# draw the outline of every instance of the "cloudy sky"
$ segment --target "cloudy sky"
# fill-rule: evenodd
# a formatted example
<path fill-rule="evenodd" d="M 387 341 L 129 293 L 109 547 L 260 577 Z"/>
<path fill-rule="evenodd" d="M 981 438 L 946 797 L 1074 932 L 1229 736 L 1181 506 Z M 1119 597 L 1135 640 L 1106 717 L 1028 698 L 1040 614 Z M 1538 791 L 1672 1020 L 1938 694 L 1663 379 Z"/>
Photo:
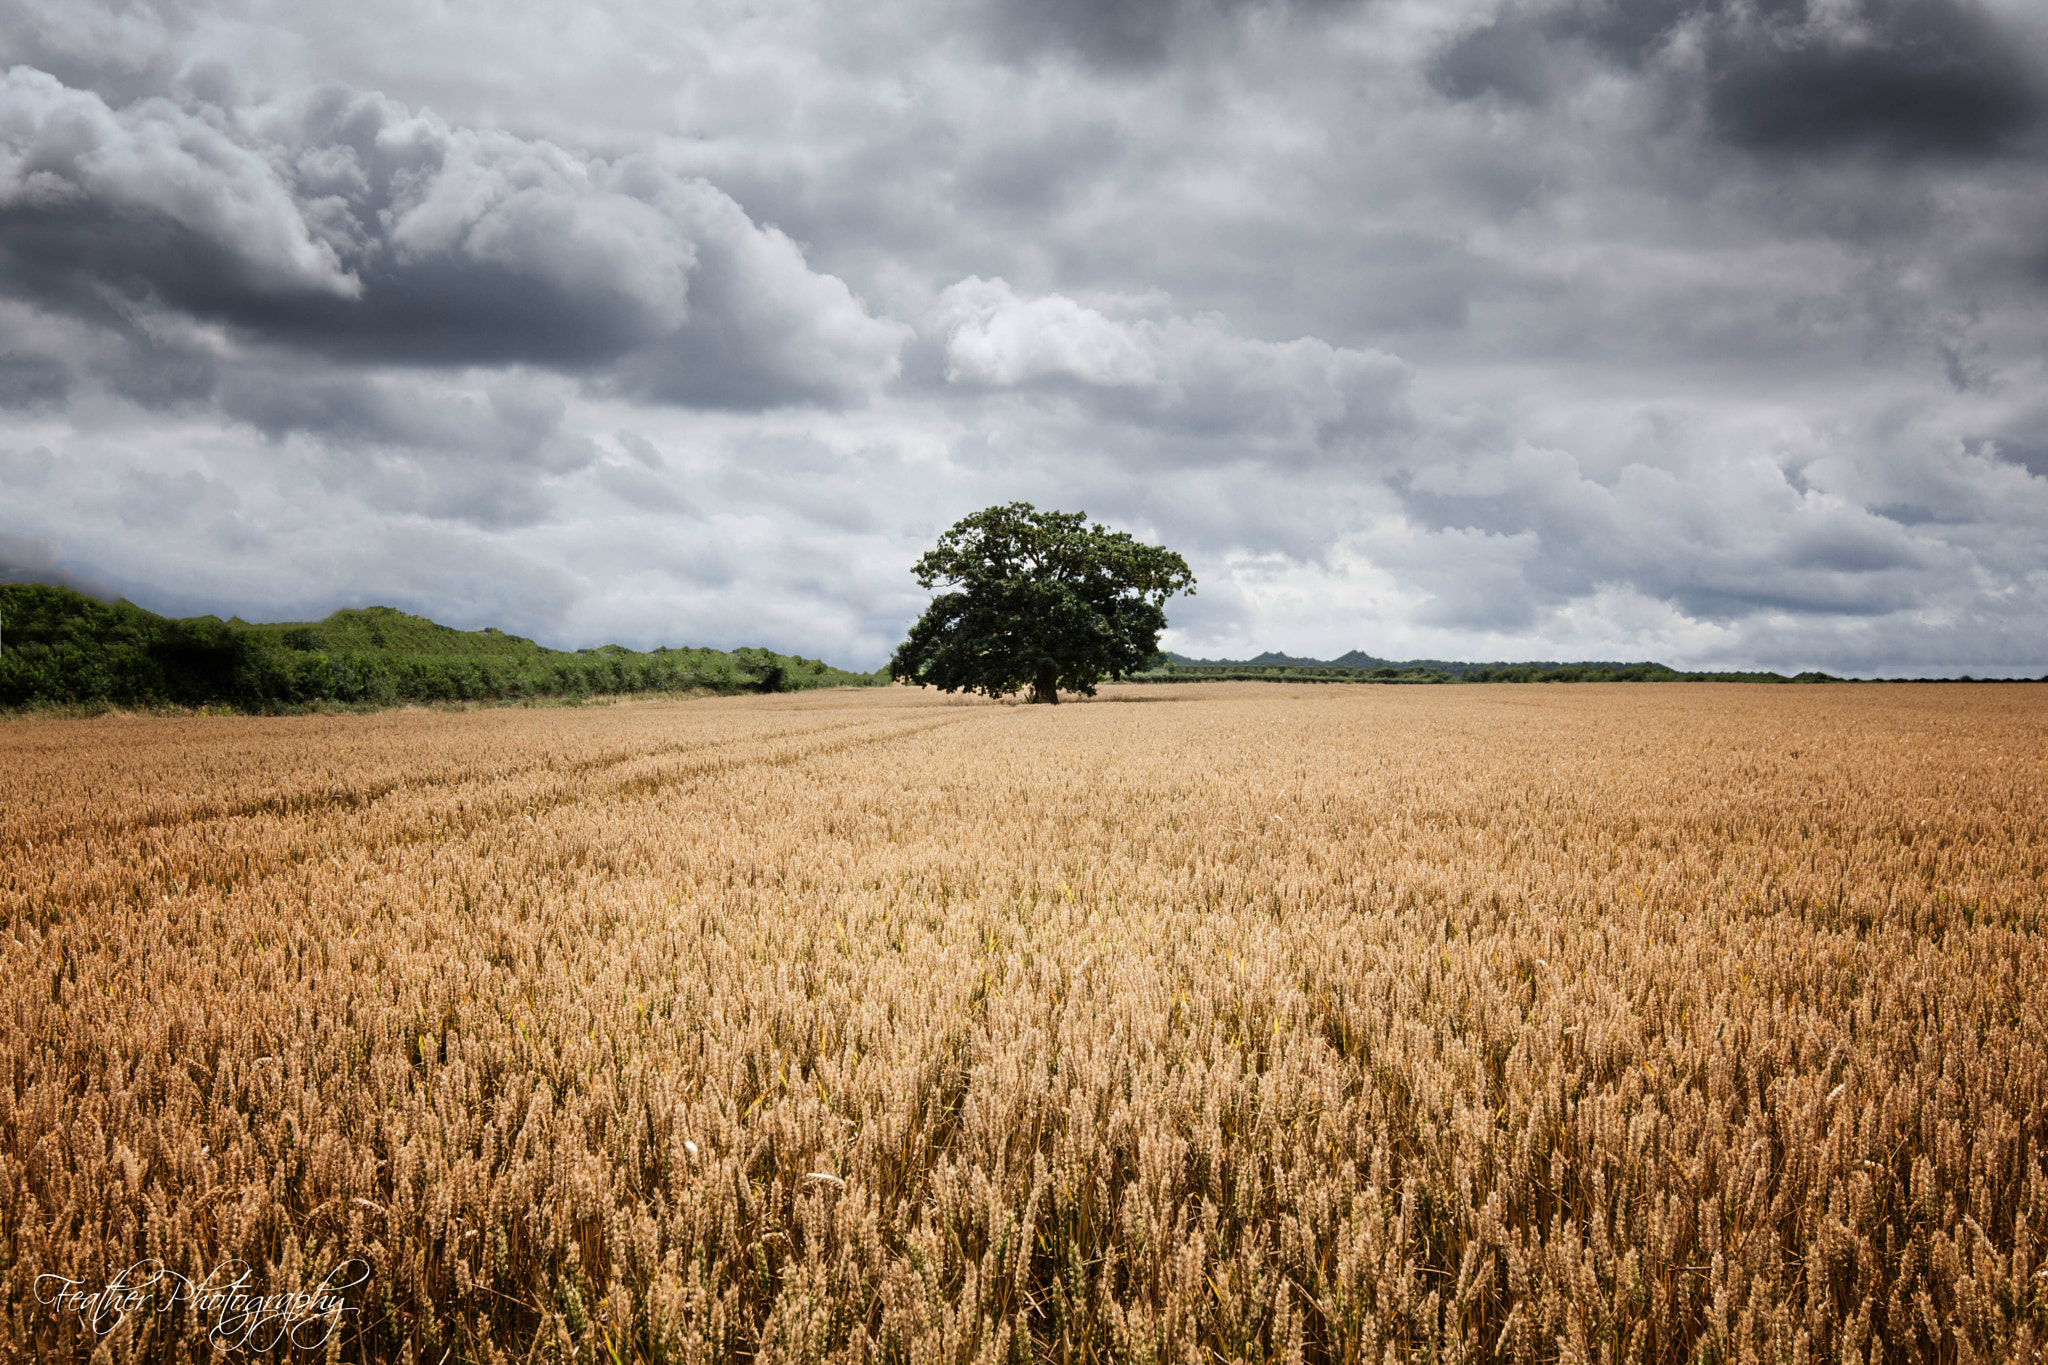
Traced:
<path fill-rule="evenodd" d="M 299 620 L 374 601 L 564 646 L 758 643 L 865 667 L 881 663 L 924 604 L 909 565 L 958 516 L 1012 498 L 1088 514 L 1182 551 L 1201 589 L 1172 608 L 1168 644 L 1189 653 L 1660 659 L 1680 665 L 2039 676 L 2048 659 L 2048 6 L 2019 0 L 752 0 L 0 0 L 0 574 L 91 585 L 161 611 Z"/>

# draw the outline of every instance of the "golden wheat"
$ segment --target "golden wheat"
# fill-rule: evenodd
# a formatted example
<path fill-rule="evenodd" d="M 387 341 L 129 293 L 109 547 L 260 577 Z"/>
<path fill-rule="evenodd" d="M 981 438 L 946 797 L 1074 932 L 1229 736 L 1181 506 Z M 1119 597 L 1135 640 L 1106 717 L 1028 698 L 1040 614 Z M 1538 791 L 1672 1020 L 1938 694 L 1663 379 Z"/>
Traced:
<path fill-rule="evenodd" d="M 1110 688 L 1095 703 L 1039 709 L 888 691 L 467 714 L 18 722 L 1 726 L 0 1350 L 10 1359 L 223 1360 L 217 1312 L 146 1304 L 99 1336 L 48 1287 L 95 1286 L 152 1257 L 196 1282 L 236 1258 L 269 1293 L 308 1288 L 352 1256 L 371 1272 L 315 1356 L 411 1360 L 1829 1361 L 2038 1359 L 2048 1341 L 2048 695 L 2024 686 L 1311 688 Z"/>

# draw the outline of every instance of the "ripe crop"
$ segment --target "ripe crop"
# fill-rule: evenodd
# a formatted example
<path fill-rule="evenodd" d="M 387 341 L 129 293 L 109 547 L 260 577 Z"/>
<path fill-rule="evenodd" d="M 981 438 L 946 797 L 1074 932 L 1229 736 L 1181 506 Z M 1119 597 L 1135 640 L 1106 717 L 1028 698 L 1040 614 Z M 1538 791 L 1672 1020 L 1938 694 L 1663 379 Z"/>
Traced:
<path fill-rule="evenodd" d="M 541 711 L 8 722 L 0 730 L 0 1358 L 206 1361 L 217 1322 L 192 1305 L 134 1310 L 103 1336 L 37 1296 L 44 1275 L 92 1286 L 150 1257 L 195 1280 L 238 1258 L 271 1293 L 309 1286 L 352 1256 L 371 1271 L 324 1350 L 334 1359 L 1470 1361 L 2029 1360 L 2048 1342 L 2048 708 L 2029 686 L 1317 688 L 1219 684 L 1106 690 L 1094 703 L 1035 708 L 882 690 Z"/>

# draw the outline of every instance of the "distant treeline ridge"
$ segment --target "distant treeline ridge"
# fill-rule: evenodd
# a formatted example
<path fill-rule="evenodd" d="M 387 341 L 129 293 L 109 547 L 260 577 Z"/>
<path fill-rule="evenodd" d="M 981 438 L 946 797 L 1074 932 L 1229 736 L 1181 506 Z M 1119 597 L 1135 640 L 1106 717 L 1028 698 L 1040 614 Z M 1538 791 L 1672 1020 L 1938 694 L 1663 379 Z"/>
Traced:
<path fill-rule="evenodd" d="M 1810 671 L 1789 675 L 1765 671 L 1687 671 L 1652 661 L 1537 661 L 1476 663 L 1433 659 L 1401 661 L 1386 660 L 1353 650 L 1334 660 L 1324 661 L 1268 652 L 1246 661 L 1202 660 L 1165 652 L 1140 678 L 1147 681 L 1201 681 L 1236 680 L 1407 684 L 1466 683 L 1718 681 L 1768 683 L 1830 683 L 1848 681 L 1824 672 Z M 1957 681 L 1977 681 L 1966 676 Z"/>

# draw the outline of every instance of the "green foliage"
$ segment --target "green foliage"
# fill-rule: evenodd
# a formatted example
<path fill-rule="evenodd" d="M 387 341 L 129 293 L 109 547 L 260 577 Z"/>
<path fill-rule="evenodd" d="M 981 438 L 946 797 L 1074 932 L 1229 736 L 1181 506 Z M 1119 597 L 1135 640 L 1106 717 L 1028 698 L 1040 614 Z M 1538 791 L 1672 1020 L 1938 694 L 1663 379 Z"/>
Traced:
<path fill-rule="evenodd" d="M 1092 696 L 1100 680 L 1129 676 L 1156 658 L 1166 598 L 1194 590 L 1194 577 L 1180 555 L 1086 521 L 1086 513 L 1040 512 L 1024 501 L 973 514 L 952 526 L 915 566 L 916 579 L 927 590 L 942 584 L 952 588 L 936 597 L 891 661 L 890 676 L 947 691 L 966 690 L 1001 697 L 1030 685 L 1034 701 L 1056 702 L 1060 688 Z"/>
<path fill-rule="evenodd" d="M 0 708 L 60 705 L 140 707 L 224 705 L 247 711 L 278 711 L 325 705 L 374 706 L 424 702 L 569 700 L 639 693 L 776 691 L 877 683 L 879 678 L 761 649 L 660 649 L 642 654 L 615 646 L 573 652 L 557 651 L 497 630 L 462 631 L 385 607 L 341 611 L 318 623 L 252 624 L 236 620 L 163 618 L 126 602 L 105 603 L 67 589 L 33 584 L 0 586 Z"/>

